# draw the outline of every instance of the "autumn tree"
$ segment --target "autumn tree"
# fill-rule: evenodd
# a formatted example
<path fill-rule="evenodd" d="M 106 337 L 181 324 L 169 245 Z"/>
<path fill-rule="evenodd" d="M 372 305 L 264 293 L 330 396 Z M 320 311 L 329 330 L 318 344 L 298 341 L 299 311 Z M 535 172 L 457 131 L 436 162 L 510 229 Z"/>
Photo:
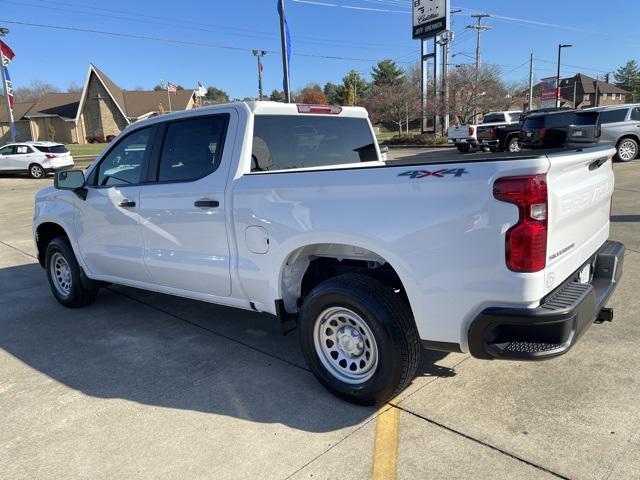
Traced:
<path fill-rule="evenodd" d="M 374 123 L 389 123 L 393 124 L 397 127 L 399 135 L 402 135 L 404 125 L 408 128 L 408 124 L 419 117 L 421 113 L 421 107 L 419 83 L 417 84 L 409 78 L 404 78 L 396 83 L 389 84 L 373 85 L 370 92 L 365 101 L 365 106 L 368 110 L 371 118 Z"/>

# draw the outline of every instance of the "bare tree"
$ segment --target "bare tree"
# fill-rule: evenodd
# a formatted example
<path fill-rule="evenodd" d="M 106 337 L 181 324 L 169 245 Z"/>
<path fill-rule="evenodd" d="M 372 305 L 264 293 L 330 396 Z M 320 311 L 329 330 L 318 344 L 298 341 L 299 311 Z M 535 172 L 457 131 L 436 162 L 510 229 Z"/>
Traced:
<path fill-rule="evenodd" d="M 474 108 L 479 113 L 484 113 L 495 110 L 505 110 L 513 107 L 514 99 L 514 94 L 505 86 L 500 77 L 501 72 L 498 66 L 486 65 L 482 66 L 478 76 L 477 89 L 475 82 L 475 65 L 462 65 L 449 74 L 449 101 L 447 106 L 444 99 L 437 101 L 430 101 L 428 107 L 430 111 L 442 115 L 448 110 L 450 114 L 458 118 L 461 123 L 474 122 L 473 116 Z"/>
<path fill-rule="evenodd" d="M 368 110 L 373 122 L 391 123 L 397 126 L 399 135 L 402 135 L 403 126 L 419 117 L 421 110 L 419 86 L 409 78 L 403 80 L 395 85 L 388 85 L 374 86 L 365 100 L 365 106 Z"/>
<path fill-rule="evenodd" d="M 74 93 L 81 92 L 83 88 L 83 87 L 74 82 L 71 82 L 67 88 L 67 92 L 70 93 Z"/>
<path fill-rule="evenodd" d="M 37 101 L 48 93 L 55 93 L 60 92 L 60 89 L 54 85 L 43 82 L 39 80 L 33 80 L 29 87 L 23 87 L 15 89 L 14 95 L 17 102 Z"/>

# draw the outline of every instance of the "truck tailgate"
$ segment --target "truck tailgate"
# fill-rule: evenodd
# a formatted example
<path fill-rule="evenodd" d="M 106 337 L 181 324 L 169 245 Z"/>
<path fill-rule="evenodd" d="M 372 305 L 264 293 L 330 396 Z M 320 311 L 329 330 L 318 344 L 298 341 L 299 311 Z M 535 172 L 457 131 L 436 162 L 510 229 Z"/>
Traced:
<path fill-rule="evenodd" d="M 548 197 L 548 225 L 547 264 L 545 272 L 545 291 L 549 292 L 582 266 L 609 237 L 610 204 L 614 186 L 614 178 L 612 164 L 612 157 L 616 150 L 607 146 L 578 151 L 549 155 L 550 167 L 547 175 Z"/>
<path fill-rule="evenodd" d="M 448 130 L 448 137 L 450 140 L 461 139 L 466 139 L 470 137 L 469 132 L 469 125 L 458 125 L 456 126 L 451 126 Z"/>

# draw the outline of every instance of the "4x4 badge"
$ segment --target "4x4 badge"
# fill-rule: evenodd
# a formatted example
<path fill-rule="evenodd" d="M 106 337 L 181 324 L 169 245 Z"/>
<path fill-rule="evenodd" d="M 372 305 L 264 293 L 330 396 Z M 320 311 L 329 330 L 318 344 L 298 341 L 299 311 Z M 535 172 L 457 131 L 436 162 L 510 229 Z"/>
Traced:
<path fill-rule="evenodd" d="M 421 170 L 414 170 L 405 172 L 398 175 L 399 176 L 406 176 L 412 179 L 428 177 L 444 178 L 445 175 L 452 175 L 455 177 L 461 177 L 462 175 L 470 173 L 464 168 L 458 168 L 456 169 L 443 169 L 435 171 Z"/>

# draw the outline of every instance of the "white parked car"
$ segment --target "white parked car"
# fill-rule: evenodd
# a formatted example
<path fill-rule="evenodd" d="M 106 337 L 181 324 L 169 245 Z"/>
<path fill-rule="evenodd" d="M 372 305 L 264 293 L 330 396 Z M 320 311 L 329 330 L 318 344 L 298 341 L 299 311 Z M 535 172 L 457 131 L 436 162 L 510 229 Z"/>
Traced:
<path fill-rule="evenodd" d="M 172 113 L 136 123 L 122 132 L 87 170 L 57 172 L 54 185 L 37 193 L 33 229 L 39 260 L 46 271 L 53 295 L 66 307 L 89 305 L 107 282 L 277 315 L 285 331 L 297 326 L 302 354 L 320 382 L 339 397 L 365 405 L 388 400 L 411 382 L 418 366 L 422 348 L 470 353 L 477 358 L 531 360 L 550 358 L 566 353 L 594 321 L 611 320 L 613 311 L 604 307 L 622 274 L 624 245 L 608 240 L 610 207 L 614 180 L 611 158 L 616 150 L 605 147 L 556 153 L 524 152 L 475 160 L 468 157 L 384 162 L 365 109 L 261 102 L 241 102 Z"/>
<path fill-rule="evenodd" d="M 0 149 L 0 173 L 27 173 L 33 178 L 42 178 L 48 173 L 61 170 L 71 169 L 74 165 L 73 158 L 71 154 L 64 144 L 47 141 L 29 141 L 31 142 L 14 143 L 6 145 Z"/>

